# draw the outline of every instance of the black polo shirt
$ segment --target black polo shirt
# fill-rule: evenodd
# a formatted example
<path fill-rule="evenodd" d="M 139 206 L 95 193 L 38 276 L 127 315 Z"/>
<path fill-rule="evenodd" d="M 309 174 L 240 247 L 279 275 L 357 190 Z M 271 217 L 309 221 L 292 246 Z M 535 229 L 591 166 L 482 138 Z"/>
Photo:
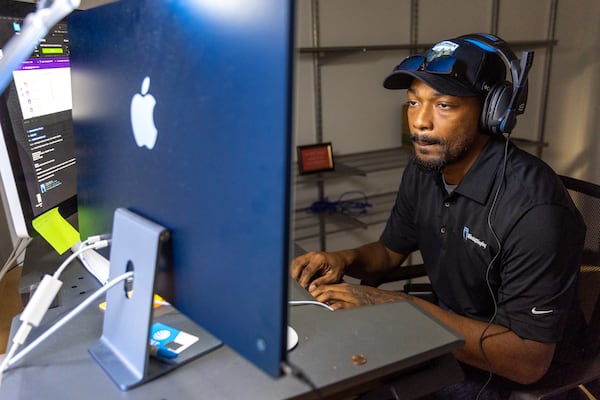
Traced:
<path fill-rule="evenodd" d="M 494 302 L 488 288 L 488 282 L 497 300 L 498 310 L 495 323 L 508 327 L 522 338 L 551 343 L 560 342 L 569 316 L 579 309 L 576 299 L 576 283 L 585 228 L 581 217 L 560 180 L 548 165 L 537 158 L 509 143 L 505 177 L 497 197 L 494 201 L 502 173 L 506 140 L 499 135 L 491 139 L 461 182 L 450 195 L 446 191 L 441 173 L 424 170 L 413 161 L 409 163 L 403 175 L 395 205 L 380 240 L 388 249 L 405 254 L 420 249 L 433 288 L 441 302 L 456 313 L 482 321 L 488 321 L 494 315 Z"/>

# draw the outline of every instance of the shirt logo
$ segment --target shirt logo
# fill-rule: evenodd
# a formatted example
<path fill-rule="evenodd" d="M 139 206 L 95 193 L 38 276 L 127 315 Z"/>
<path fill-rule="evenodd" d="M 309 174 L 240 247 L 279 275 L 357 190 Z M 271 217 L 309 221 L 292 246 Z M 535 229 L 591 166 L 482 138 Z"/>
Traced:
<path fill-rule="evenodd" d="M 463 228 L 463 239 L 465 240 L 469 240 L 473 242 L 484 249 L 486 249 L 488 245 L 482 240 L 476 237 L 472 234 L 470 232 L 469 228 L 465 226 Z"/>
<path fill-rule="evenodd" d="M 538 310 L 537 307 L 533 307 L 531 310 L 531 313 L 535 315 L 540 315 L 553 313 L 553 311 L 552 309 L 542 310 Z"/>

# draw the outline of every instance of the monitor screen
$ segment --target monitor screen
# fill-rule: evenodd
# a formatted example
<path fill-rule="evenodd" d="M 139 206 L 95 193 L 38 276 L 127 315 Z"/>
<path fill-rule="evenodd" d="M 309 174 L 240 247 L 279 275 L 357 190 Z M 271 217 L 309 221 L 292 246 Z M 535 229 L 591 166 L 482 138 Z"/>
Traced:
<path fill-rule="evenodd" d="M 69 54 L 69 44 L 66 21 L 56 25 L 38 45 L 31 56 L 23 62 L 13 73 L 13 80 L 0 97 L 0 126 L 2 133 L 0 137 L 0 172 L 12 224 L 17 237 L 33 236 L 32 220 L 49 210 L 58 207 L 64 218 L 76 212 L 76 164 L 73 139 L 71 89 Z M 3 47 L 12 36 L 20 34 L 23 20 L 20 16 L 0 15 L 0 43 Z"/>
<path fill-rule="evenodd" d="M 78 170 L 79 227 L 82 237 L 111 232 L 115 208 L 125 208 L 171 230 L 173 294 L 167 298 L 183 313 L 270 375 L 280 375 L 280 364 L 286 355 L 288 265 L 290 250 L 291 132 L 293 44 L 292 2 L 278 0 L 208 1 L 127 0 L 99 7 L 70 16 L 73 114 Z"/>

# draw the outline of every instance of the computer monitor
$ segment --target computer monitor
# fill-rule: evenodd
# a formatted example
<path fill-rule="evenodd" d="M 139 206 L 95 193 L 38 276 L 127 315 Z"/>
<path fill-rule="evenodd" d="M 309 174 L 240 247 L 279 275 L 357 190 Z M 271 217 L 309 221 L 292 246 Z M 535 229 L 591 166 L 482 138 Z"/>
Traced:
<path fill-rule="evenodd" d="M 70 15 L 73 115 L 78 171 L 79 225 L 82 237 L 111 232 L 115 209 L 124 208 L 163 226 L 171 232 L 173 295 L 168 297 L 178 309 L 268 374 L 277 376 L 286 354 L 288 268 L 290 249 L 291 136 L 293 44 L 293 1 L 273 0 L 202 1 L 127 0 Z"/>
<path fill-rule="evenodd" d="M 74 149 L 71 110 L 71 90 L 68 35 L 66 21 L 56 25 L 35 49 L 32 55 L 13 72 L 13 80 L 0 97 L 0 172 L 10 228 L 16 237 L 33 237 L 36 233 L 32 226 L 32 221 L 49 210 L 58 207 L 62 216 L 66 218 L 76 213 L 76 163 Z M 24 16 L 34 9 L 24 5 L 8 9 L 6 15 L 0 15 L 0 46 L 4 46 L 13 35 L 19 35 Z"/>

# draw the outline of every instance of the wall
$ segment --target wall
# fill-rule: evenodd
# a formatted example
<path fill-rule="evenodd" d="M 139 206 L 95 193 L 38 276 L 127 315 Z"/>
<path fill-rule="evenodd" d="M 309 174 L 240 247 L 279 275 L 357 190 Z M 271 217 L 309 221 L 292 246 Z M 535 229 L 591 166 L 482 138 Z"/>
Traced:
<path fill-rule="evenodd" d="M 588 0 L 566 1 L 559 2 L 556 36 L 560 40 L 555 50 L 548 102 L 548 115 L 546 127 L 546 137 L 551 146 L 544 152 L 544 159 L 552 165 L 559 172 L 595 182 L 600 185 L 600 143 L 598 131 L 600 124 L 600 53 L 600 26 L 597 19 L 600 14 L 600 3 L 596 0 Z"/>
<path fill-rule="evenodd" d="M 297 46 L 302 49 L 308 47 L 388 45 L 410 43 L 412 34 L 417 43 L 429 43 L 471 32 L 491 32 L 494 25 L 493 14 L 497 12 L 497 34 L 510 43 L 547 40 L 552 36 L 553 0 L 457 0 L 446 2 L 431 0 L 297 0 L 298 10 Z M 525 115 L 521 116 L 512 137 L 536 140 L 541 138 L 550 145 L 542 150 L 542 158 L 558 172 L 600 183 L 597 155 L 600 145 L 594 139 L 594 128 L 599 119 L 597 95 L 600 84 L 597 79 L 599 58 L 597 50 L 600 38 L 597 17 L 600 13 L 600 3 L 595 0 L 563 1 L 558 1 L 554 32 L 559 44 L 553 47 L 535 48 L 535 59 L 530 75 L 529 101 Z M 390 50 L 349 53 L 300 53 L 297 62 L 295 142 L 299 145 L 320 141 L 331 142 L 336 155 L 401 146 L 401 106 L 405 99 L 404 91 L 389 91 L 382 88 L 381 81 L 411 50 Z M 395 170 L 357 178 L 327 182 L 324 187 L 324 195 L 333 200 L 346 190 L 362 190 L 368 193 L 378 193 L 397 189 L 402 170 Z M 353 246 L 377 239 L 383 227 L 380 223 L 365 230 L 357 230 L 328 235 L 326 248 L 332 250 Z M 315 188 L 302 185 L 296 188 L 296 207 L 301 210 L 319 197 Z M 545 95 L 545 65 L 552 51 L 547 98 Z M 418 6 L 416 29 L 411 33 L 411 3 Z M 301 241 L 301 245 L 308 249 L 319 248 L 319 241 L 315 239 Z M 519 57 L 524 47 L 514 50 Z M 319 23 L 315 26 L 315 14 Z"/>

